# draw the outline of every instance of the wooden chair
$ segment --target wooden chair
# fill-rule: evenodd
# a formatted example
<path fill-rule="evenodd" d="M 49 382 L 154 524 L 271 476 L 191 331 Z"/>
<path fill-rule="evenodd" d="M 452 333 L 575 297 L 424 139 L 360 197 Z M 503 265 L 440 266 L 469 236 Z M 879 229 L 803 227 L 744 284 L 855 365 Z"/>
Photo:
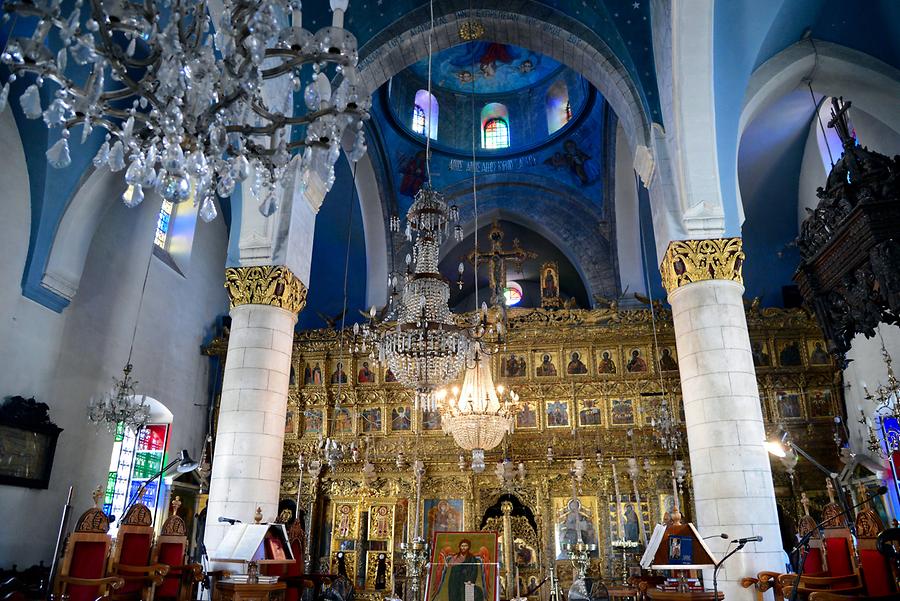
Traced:
<path fill-rule="evenodd" d="M 120 577 L 125 581 L 124 586 L 110 597 L 115 601 L 149 601 L 153 599 L 155 587 L 161 584 L 168 571 L 168 566 L 150 561 L 153 539 L 152 514 L 146 506 L 137 502 L 126 513 L 120 526 L 110 562 L 110 573 Z"/>
<path fill-rule="evenodd" d="M 758 573 L 757 577 L 747 577 L 742 579 L 740 583 L 743 588 L 753 588 L 755 592 L 758 601 L 764 601 L 766 591 L 772 590 L 775 601 L 781 601 L 784 597 L 781 585 L 778 581 L 778 577 L 782 574 L 777 572 L 764 571 Z"/>
<path fill-rule="evenodd" d="M 203 580 L 203 574 L 202 565 L 195 563 L 186 563 L 187 554 L 189 549 L 186 526 L 182 518 L 177 514 L 181 504 L 180 497 L 176 496 L 171 505 L 171 515 L 162 526 L 161 533 L 152 549 L 150 561 L 154 564 L 165 564 L 169 570 L 155 590 L 155 599 L 162 601 L 189 601 L 194 598 L 197 585 Z"/>
<path fill-rule="evenodd" d="M 264 574 L 279 576 L 279 580 L 285 582 L 288 588 L 285 593 L 285 601 L 301 601 L 305 589 L 313 589 L 315 599 L 321 589 L 331 584 L 331 579 L 328 575 L 310 574 L 305 574 L 305 546 L 306 538 L 302 521 L 299 517 L 291 522 L 292 514 L 290 509 L 284 509 L 275 522 L 280 523 L 290 523 L 288 530 L 288 539 L 295 561 L 291 564 L 283 565 L 275 564 L 263 565 Z"/>
<path fill-rule="evenodd" d="M 67 538 L 65 549 L 53 587 L 56 598 L 65 601 L 94 601 L 100 598 L 108 598 L 111 590 L 123 588 L 124 579 L 107 574 L 107 561 L 112 540 L 108 534 L 109 520 L 99 507 L 103 494 L 100 486 L 93 493 L 94 506 L 82 514 L 76 523 L 74 530 Z"/>
<path fill-rule="evenodd" d="M 859 557 L 859 562 L 867 594 L 871 596 L 896 595 L 898 591 L 897 584 L 890 560 L 878 550 L 877 545 L 878 536 L 884 529 L 883 523 L 878 515 L 871 506 L 871 503 L 866 503 L 857 514 L 855 522 L 857 537 L 857 549 Z M 860 484 L 857 498 L 866 498 L 868 494 L 864 485 Z"/>
<path fill-rule="evenodd" d="M 849 529 L 846 516 L 842 515 L 843 511 L 840 505 L 835 502 L 835 492 L 832 482 L 828 479 L 826 485 L 829 501 L 823 509 L 823 543 L 825 554 L 826 572 L 828 576 L 835 577 L 847 576 L 858 573 L 858 569 L 853 537 Z"/>
<path fill-rule="evenodd" d="M 826 557 L 823 551 L 823 543 L 821 535 L 817 528 L 816 520 L 812 518 L 809 512 L 809 499 L 804 491 L 801 495 L 801 504 L 803 508 L 804 514 L 799 521 L 798 526 L 798 535 L 802 538 L 812 531 L 812 535 L 809 541 L 809 547 L 804 560 L 804 573 L 811 575 L 825 575 L 827 571 Z"/>
<path fill-rule="evenodd" d="M 798 591 L 800 598 L 806 599 L 813 593 L 817 591 L 834 591 L 839 590 L 846 594 L 862 594 L 865 590 L 859 573 L 854 573 L 846 576 L 812 576 L 802 575 Z M 780 585 L 785 599 L 791 598 L 796 580 L 796 574 L 780 574 L 777 579 Z"/>

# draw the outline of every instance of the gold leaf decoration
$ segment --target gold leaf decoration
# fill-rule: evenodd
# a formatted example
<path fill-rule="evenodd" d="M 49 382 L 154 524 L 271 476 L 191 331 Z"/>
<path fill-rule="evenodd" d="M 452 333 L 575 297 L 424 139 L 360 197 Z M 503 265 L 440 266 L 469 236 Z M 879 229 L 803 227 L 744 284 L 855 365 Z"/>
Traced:
<path fill-rule="evenodd" d="M 256 266 L 252 267 L 226 267 L 225 278 L 225 285 L 231 301 L 231 307 L 248 304 L 268 305 L 282 308 L 295 314 L 300 312 L 306 306 L 307 288 L 286 266 Z"/>
<path fill-rule="evenodd" d="M 746 256 L 742 249 L 742 238 L 731 238 L 673 241 L 669 245 L 660 268 L 664 287 L 669 293 L 686 284 L 707 280 L 728 280 L 743 283 L 742 274 L 742 266 Z"/>

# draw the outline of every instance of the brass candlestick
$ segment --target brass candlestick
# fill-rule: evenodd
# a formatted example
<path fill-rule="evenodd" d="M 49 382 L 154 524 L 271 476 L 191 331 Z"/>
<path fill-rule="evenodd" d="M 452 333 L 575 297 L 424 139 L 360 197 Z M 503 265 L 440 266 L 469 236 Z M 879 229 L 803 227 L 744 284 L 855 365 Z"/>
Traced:
<path fill-rule="evenodd" d="M 426 562 L 428 550 L 428 545 L 422 537 L 416 536 L 412 541 L 406 542 L 401 542 L 400 546 L 403 558 L 407 568 L 407 576 L 409 583 L 409 591 L 407 595 L 407 601 L 418 601 L 419 595 L 421 578 L 424 566 Z"/>

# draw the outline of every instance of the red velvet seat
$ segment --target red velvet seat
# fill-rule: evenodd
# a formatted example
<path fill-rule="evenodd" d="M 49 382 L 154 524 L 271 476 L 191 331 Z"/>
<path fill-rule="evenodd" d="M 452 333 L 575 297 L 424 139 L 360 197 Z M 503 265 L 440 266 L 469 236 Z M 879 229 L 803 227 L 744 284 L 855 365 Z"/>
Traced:
<path fill-rule="evenodd" d="M 857 534 L 857 544 L 860 566 L 866 591 L 869 596 L 897 595 L 898 591 L 897 583 L 888 558 L 877 550 L 876 542 L 879 534 L 884 530 L 883 522 L 868 502 L 857 513 L 855 523 Z M 865 487 L 861 485 L 858 494 L 858 498 L 866 498 L 868 494 Z"/>
<path fill-rule="evenodd" d="M 168 566 L 150 561 L 153 539 L 152 515 L 147 507 L 140 503 L 135 503 L 123 517 L 110 562 L 110 573 L 120 577 L 124 580 L 124 586 L 111 595 L 111 599 L 125 601 L 151 601 L 154 596 L 154 587 L 161 585 L 168 570 Z"/>
<path fill-rule="evenodd" d="M 151 562 L 155 564 L 164 564 L 169 568 L 161 584 L 155 588 L 155 598 L 159 601 L 188 601 L 193 598 L 196 587 L 203 577 L 202 565 L 195 563 L 186 563 L 188 548 L 187 530 L 184 522 L 178 514 L 178 510 L 181 504 L 180 498 L 176 497 L 172 504 L 172 511 L 170 516 L 162 526 L 161 533 L 151 554 Z"/>

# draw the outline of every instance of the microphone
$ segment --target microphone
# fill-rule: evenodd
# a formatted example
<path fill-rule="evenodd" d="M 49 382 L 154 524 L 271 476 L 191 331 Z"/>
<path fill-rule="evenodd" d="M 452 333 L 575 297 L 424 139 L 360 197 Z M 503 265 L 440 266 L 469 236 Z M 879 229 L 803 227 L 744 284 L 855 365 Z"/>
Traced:
<path fill-rule="evenodd" d="M 763 542 L 763 537 L 758 535 L 756 536 L 749 537 L 737 539 L 733 541 L 741 545 L 744 545 L 751 542 Z"/>
<path fill-rule="evenodd" d="M 725 533 L 720 533 L 722 534 L 716 534 L 703 537 L 703 541 L 711 538 L 717 538 L 728 539 L 729 535 Z"/>
<path fill-rule="evenodd" d="M 218 522 L 223 523 L 230 523 L 228 524 L 233 525 L 236 523 L 242 523 L 241 520 L 221 516 L 218 518 Z"/>

